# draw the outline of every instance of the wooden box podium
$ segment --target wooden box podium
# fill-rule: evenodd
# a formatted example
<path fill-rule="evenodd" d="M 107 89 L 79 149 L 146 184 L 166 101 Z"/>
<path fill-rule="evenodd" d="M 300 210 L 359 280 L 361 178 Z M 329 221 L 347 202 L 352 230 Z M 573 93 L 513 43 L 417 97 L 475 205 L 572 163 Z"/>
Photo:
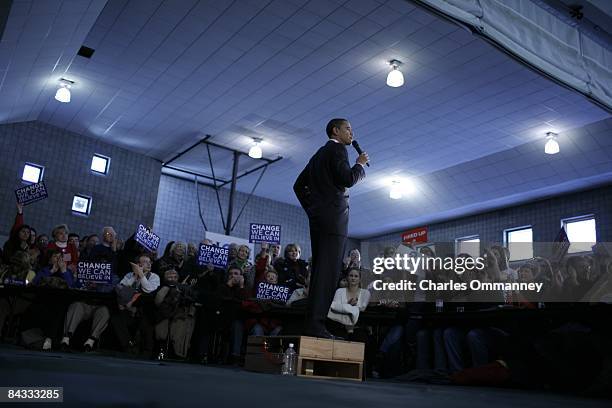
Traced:
<path fill-rule="evenodd" d="M 304 336 L 249 336 L 247 346 L 245 369 L 252 371 L 280 374 L 284 352 L 292 342 L 298 355 L 297 370 L 297 375 L 306 377 L 319 378 L 348 379 L 362 381 L 365 344 L 363 343 L 326 339 Z"/>

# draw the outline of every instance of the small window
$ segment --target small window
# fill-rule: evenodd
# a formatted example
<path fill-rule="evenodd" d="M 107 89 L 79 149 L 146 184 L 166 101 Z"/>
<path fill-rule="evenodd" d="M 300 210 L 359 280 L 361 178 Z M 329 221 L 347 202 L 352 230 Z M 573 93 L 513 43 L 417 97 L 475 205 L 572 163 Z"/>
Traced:
<path fill-rule="evenodd" d="M 91 169 L 94 173 L 103 175 L 107 175 L 109 170 L 110 164 L 110 158 L 99 154 L 94 154 L 92 160 L 91 165 Z"/>
<path fill-rule="evenodd" d="M 515 228 L 504 230 L 504 242 L 510 253 L 509 261 L 515 261 L 529 259 L 533 258 L 533 231 L 531 226 Z"/>
<path fill-rule="evenodd" d="M 84 195 L 77 194 L 73 196 L 72 211 L 79 214 L 87 215 L 90 213 L 92 198 Z"/>
<path fill-rule="evenodd" d="M 587 215 L 585 216 L 575 217 L 562 220 L 562 227 L 564 227 L 570 243 L 568 253 L 587 252 L 592 251 L 592 247 L 596 242 L 596 225 L 594 215 Z"/>
<path fill-rule="evenodd" d="M 466 253 L 475 258 L 476 257 L 480 256 L 480 240 L 478 235 L 474 235 L 472 236 L 468 236 L 455 239 L 455 255 L 462 253 Z"/>
<path fill-rule="evenodd" d="M 42 180 L 44 171 L 44 167 L 36 164 L 30 163 L 25 163 L 22 176 L 22 181 L 30 183 L 38 183 Z"/>

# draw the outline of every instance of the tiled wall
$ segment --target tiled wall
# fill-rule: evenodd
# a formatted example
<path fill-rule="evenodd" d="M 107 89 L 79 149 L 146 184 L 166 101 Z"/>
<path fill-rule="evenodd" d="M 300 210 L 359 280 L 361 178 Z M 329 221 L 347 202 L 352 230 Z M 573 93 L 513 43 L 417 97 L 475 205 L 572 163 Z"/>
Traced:
<path fill-rule="evenodd" d="M 45 166 L 44 179 L 49 195 L 48 199 L 31 204 L 25 208 L 25 221 L 42 233 L 49 234 L 54 225 L 66 222 L 71 230 L 81 234 L 100 233 L 103 226 L 113 225 L 121 237 L 126 238 L 134 232 L 139 222 L 153 224 L 161 165 L 157 161 L 102 142 L 36 121 L 0 125 L 0 189 L 2 196 L 0 203 L 0 236 L 8 235 L 16 212 L 14 189 L 22 187 L 21 176 L 25 162 L 31 162 Z M 81 193 L 92 197 L 93 201 L 90 216 L 74 215 L 71 210 L 72 198 L 74 193 Z M 90 170 L 91 159 L 95 152 L 112 158 L 108 176 L 93 175 Z"/>
<path fill-rule="evenodd" d="M 154 230 L 162 239 L 162 246 L 173 240 L 179 240 L 191 242 L 199 242 L 203 237 L 205 231 L 199 216 L 195 183 L 162 174 L 157 202 Z M 253 222 L 275 224 L 281 224 L 281 243 L 284 247 L 290 243 L 298 243 L 302 248 L 302 258 L 307 259 L 311 254 L 308 221 L 306 215 L 303 210 L 299 207 L 255 196 L 253 196 L 244 210 L 231 235 L 242 238 L 248 239 L 249 224 Z M 203 219 L 209 231 L 224 234 L 224 230 L 215 193 L 212 188 L 200 185 L 198 188 Z M 248 194 L 236 192 L 233 214 L 234 223 L 247 198 Z M 220 189 L 220 196 L 223 213 L 226 220 L 228 207 L 229 189 Z"/>
<path fill-rule="evenodd" d="M 428 237 L 430 242 L 454 242 L 455 238 L 479 234 L 481 243 L 503 243 L 503 231 L 508 228 L 531 225 L 533 229 L 533 242 L 549 242 L 554 240 L 561 227 L 560 220 L 581 215 L 594 214 L 596 221 L 596 233 L 598 242 L 612 242 L 612 186 L 598 188 L 551 198 L 522 205 L 484 213 L 428 226 Z M 367 243 L 385 242 L 391 244 L 399 244 L 402 230 L 398 232 L 362 240 L 362 246 Z M 537 246 L 534 246 L 535 255 L 546 255 L 537 253 Z"/>

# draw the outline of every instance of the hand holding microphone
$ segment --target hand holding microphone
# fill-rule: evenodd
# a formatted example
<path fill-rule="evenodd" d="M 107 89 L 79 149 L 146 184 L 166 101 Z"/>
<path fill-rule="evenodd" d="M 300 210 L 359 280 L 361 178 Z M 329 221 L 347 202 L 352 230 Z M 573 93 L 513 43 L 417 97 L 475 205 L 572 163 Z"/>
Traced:
<path fill-rule="evenodd" d="M 357 162 L 358 163 L 362 165 L 367 165 L 369 168 L 369 157 L 367 153 L 363 152 L 361 148 L 356 140 L 352 140 L 352 145 L 355 149 L 359 155 Z"/>

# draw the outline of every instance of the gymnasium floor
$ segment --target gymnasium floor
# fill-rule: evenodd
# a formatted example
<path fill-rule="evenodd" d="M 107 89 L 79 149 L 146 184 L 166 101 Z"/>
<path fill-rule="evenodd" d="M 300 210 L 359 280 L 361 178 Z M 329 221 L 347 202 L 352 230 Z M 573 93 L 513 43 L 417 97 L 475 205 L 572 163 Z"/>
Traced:
<path fill-rule="evenodd" d="M 64 406 L 86 407 L 105 406 L 126 406 L 159 407 L 165 406 L 248 407 L 349 407 L 353 408 L 392 407 L 499 407 L 503 406 L 540 407 L 610 407 L 610 401 L 547 393 L 505 389 L 428 385 L 376 380 L 363 382 L 318 380 L 253 373 L 236 368 L 202 366 L 191 364 L 137 360 L 90 354 L 28 351 L 14 346 L 0 345 L 0 386 L 64 386 Z"/>

